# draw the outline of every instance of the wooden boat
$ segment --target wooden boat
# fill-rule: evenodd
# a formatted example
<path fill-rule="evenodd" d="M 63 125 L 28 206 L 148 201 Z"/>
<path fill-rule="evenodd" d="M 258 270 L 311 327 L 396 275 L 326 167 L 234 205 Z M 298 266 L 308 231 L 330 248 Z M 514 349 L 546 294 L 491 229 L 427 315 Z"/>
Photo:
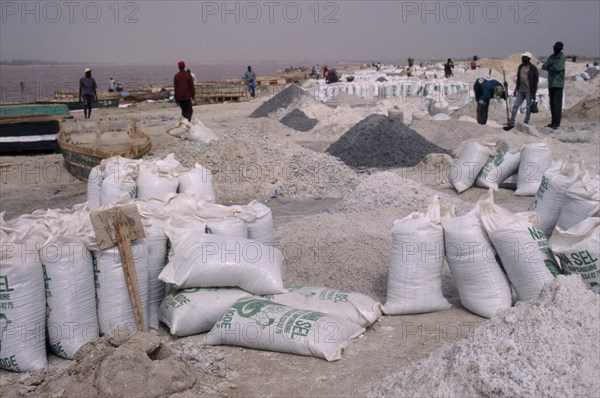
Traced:
<path fill-rule="evenodd" d="M 135 159 L 140 158 L 150 150 L 151 146 L 150 138 L 144 133 L 137 129 L 137 123 L 135 119 L 129 120 L 117 119 L 91 120 L 75 120 L 62 122 L 58 140 L 58 144 L 63 155 L 66 167 L 72 175 L 83 181 L 87 181 L 91 169 L 99 164 L 103 160 L 111 157 L 118 156 Z"/>
<path fill-rule="evenodd" d="M 43 150 L 57 151 L 57 137 L 60 130 L 59 122 L 63 119 L 71 117 L 65 104 L 58 105 L 20 104 L 18 105 L 4 105 L 0 106 L 0 153 L 6 153 Z"/>
<path fill-rule="evenodd" d="M 150 100 L 155 101 L 160 101 L 168 99 L 170 96 L 170 92 L 168 91 L 150 92 L 152 91 L 129 91 L 126 96 L 121 99 L 123 103 L 133 103 L 142 102 Z"/>
<path fill-rule="evenodd" d="M 35 101 L 38 104 L 63 104 L 67 106 L 69 110 L 83 110 L 83 103 L 79 101 L 78 97 L 73 96 L 69 97 L 65 96 L 64 97 L 54 98 L 40 98 Z M 101 108 L 118 107 L 120 102 L 120 98 L 118 95 L 114 95 L 110 93 L 112 95 L 99 95 L 98 100 L 93 103 L 93 108 Z"/>

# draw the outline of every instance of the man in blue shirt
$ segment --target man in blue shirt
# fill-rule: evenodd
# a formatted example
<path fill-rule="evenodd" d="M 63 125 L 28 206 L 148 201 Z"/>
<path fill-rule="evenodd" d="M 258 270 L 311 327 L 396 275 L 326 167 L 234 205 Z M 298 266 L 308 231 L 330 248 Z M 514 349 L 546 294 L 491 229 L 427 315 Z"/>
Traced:
<path fill-rule="evenodd" d="M 243 78 L 246 84 L 247 84 L 247 88 L 250 93 L 251 97 L 254 98 L 255 96 L 256 81 L 255 83 L 256 76 L 255 73 L 252 71 L 251 66 L 248 66 Z"/>
<path fill-rule="evenodd" d="M 84 70 L 85 76 L 80 79 L 79 86 L 79 101 L 83 103 L 84 116 L 86 119 L 90 118 L 92 110 L 92 103 L 97 100 L 97 85 L 95 80 L 92 76 L 92 68 L 87 68 Z"/>
<path fill-rule="evenodd" d="M 502 98 L 506 100 L 506 93 L 503 86 L 499 81 L 485 77 L 477 79 L 474 86 L 475 99 L 477 103 L 477 119 L 478 123 L 483 125 L 487 124 L 489 105 L 491 98 Z"/>

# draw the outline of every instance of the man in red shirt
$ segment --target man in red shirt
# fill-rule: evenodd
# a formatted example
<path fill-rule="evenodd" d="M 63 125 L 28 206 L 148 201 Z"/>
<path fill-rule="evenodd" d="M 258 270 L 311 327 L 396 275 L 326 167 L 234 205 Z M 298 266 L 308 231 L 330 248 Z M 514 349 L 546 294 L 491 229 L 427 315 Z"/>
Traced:
<path fill-rule="evenodd" d="M 193 110 L 192 105 L 192 101 L 195 97 L 195 88 L 192 76 L 185 69 L 185 63 L 182 61 L 178 62 L 179 71 L 174 78 L 174 84 L 175 100 L 181 108 L 182 116 L 191 122 Z"/>

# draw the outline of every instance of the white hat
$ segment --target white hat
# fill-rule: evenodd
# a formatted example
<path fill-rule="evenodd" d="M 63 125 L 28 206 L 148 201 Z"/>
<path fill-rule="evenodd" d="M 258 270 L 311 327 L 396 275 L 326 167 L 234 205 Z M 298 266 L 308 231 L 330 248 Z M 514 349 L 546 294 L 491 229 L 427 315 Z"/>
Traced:
<path fill-rule="evenodd" d="M 84 72 L 87 73 L 87 72 L 91 72 L 92 70 L 92 69 L 88 67 L 89 68 L 85 68 Z"/>
<path fill-rule="evenodd" d="M 533 57 L 531 53 L 530 52 L 526 52 L 522 54 L 521 53 L 521 57 L 528 57 L 530 59 L 534 58 Z"/>

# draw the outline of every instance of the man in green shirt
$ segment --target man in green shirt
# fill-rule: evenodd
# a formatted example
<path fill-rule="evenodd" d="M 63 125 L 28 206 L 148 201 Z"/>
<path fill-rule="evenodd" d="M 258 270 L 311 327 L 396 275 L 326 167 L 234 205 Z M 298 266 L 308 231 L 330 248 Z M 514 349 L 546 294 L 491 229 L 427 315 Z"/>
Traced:
<path fill-rule="evenodd" d="M 560 127 L 561 119 L 562 107 L 563 91 L 565 79 L 565 64 L 566 58 L 562 51 L 564 46 L 562 42 L 556 42 L 553 47 L 554 53 L 547 58 L 546 62 L 542 65 L 542 69 L 548 71 L 548 87 L 552 120 L 550 124 L 546 126 L 555 130 Z"/>

